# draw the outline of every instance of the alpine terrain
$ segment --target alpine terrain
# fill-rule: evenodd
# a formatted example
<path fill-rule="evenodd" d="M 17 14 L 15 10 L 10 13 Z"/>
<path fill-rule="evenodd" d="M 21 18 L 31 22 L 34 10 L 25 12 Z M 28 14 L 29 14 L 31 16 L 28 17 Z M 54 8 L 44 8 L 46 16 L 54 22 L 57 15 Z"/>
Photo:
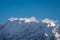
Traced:
<path fill-rule="evenodd" d="M 0 24 L 0 40 L 60 40 L 60 25 L 58 23 L 57 25 L 57 21 L 52 20 L 48 19 L 47 18 L 42 20 L 38 20 L 34 17 L 28 18 L 17 18 L 11 17 L 13 18 L 9 18 L 8 21 L 3 24 Z"/>

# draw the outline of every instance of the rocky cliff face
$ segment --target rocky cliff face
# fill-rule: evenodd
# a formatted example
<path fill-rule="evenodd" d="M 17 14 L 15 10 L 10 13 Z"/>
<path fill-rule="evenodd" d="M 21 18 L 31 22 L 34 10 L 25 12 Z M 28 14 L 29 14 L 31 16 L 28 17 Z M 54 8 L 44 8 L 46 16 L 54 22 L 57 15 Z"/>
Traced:
<path fill-rule="evenodd" d="M 0 40 L 60 40 L 59 37 L 60 39 L 60 26 L 57 24 L 55 23 L 57 22 L 49 19 L 40 20 L 40 21 L 33 17 L 29 18 L 12 18 L 8 19 L 7 23 L 5 23 L 1 25 L 0 26 Z"/>

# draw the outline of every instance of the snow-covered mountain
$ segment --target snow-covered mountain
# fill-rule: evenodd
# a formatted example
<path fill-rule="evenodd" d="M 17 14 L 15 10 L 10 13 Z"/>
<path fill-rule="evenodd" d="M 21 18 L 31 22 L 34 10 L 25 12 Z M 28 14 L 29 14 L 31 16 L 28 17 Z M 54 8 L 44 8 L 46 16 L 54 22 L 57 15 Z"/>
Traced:
<path fill-rule="evenodd" d="M 9 18 L 7 22 L 1 25 L 0 26 L 0 40 L 60 40 L 60 27 L 56 22 L 58 21 L 50 20 L 51 19 L 38 20 L 34 17 L 30 17 L 32 18 Z"/>

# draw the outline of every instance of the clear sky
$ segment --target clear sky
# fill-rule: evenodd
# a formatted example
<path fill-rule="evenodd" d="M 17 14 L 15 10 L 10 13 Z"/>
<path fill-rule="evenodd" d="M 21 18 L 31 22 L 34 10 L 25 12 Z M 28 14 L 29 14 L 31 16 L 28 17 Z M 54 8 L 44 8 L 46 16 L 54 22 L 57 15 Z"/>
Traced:
<path fill-rule="evenodd" d="M 30 17 L 34 16 L 38 19 L 41 19 L 48 18 L 56 20 L 60 20 L 60 0 L 0 0 L 0 23 L 4 23 L 3 22 L 7 21 L 8 18 L 15 17 Z"/>

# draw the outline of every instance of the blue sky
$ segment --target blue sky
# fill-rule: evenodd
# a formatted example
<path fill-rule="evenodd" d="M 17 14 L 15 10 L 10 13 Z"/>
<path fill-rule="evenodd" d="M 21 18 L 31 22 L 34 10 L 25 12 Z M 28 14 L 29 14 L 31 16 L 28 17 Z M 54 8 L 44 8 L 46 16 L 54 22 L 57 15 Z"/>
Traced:
<path fill-rule="evenodd" d="M 15 17 L 30 17 L 34 16 L 38 19 L 41 19 L 48 18 L 56 20 L 60 20 L 60 0 L 0 0 L 0 23 L 5 23 L 3 22 L 7 21 L 8 18 Z"/>

